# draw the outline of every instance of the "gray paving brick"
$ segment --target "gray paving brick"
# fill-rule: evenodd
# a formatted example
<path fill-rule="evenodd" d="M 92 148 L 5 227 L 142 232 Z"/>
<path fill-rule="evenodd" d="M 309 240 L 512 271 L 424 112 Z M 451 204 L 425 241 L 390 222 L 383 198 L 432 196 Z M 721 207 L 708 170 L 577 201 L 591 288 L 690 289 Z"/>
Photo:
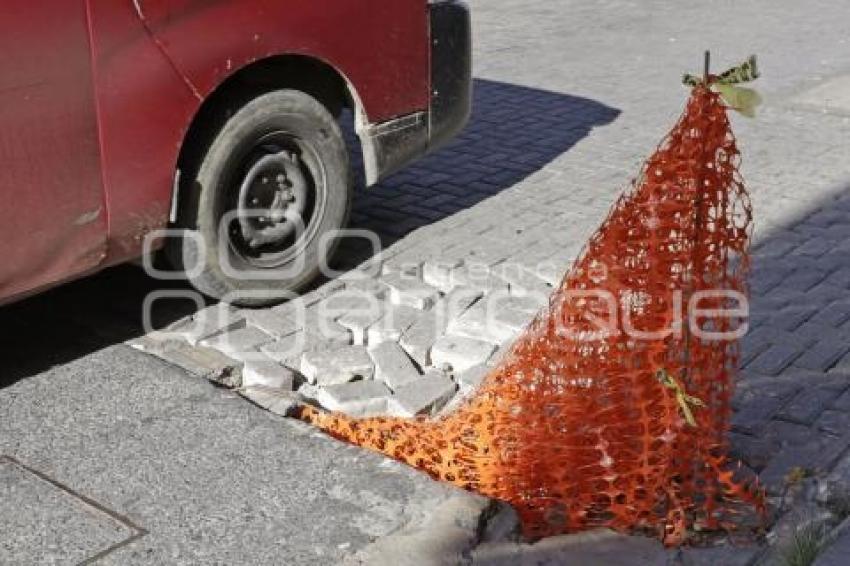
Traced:
<path fill-rule="evenodd" d="M 776 385 L 770 386 L 759 384 L 739 388 L 734 404 L 736 410 L 732 422 L 735 429 L 746 433 L 757 434 L 781 408 L 796 395 L 802 385 L 790 383 L 777 383 Z"/>
<path fill-rule="evenodd" d="M 185 346 L 171 350 L 162 355 L 167 361 L 200 378 L 207 379 L 225 386 L 234 388 L 241 386 L 242 370 L 243 364 L 226 356 L 217 350 L 199 346 L 193 347 Z"/>
<path fill-rule="evenodd" d="M 240 390 L 241 395 L 260 407 L 265 409 L 276 415 L 287 417 L 291 416 L 292 411 L 304 403 L 305 398 L 297 393 L 289 390 L 274 387 L 256 386 L 252 386 Z"/>
<path fill-rule="evenodd" d="M 488 301 L 481 301 L 468 310 L 461 316 L 450 321 L 447 328 L 447 332 L 452 335 L 487 341 L 497 345 L 512 340 L 515 336 L 513 330 L 503 325 L 494 324 L 495 311 L 488 307 Z"/>
<path fill-rule="evenodd" d="M 800 347 L 788 344 L 774 344 L 755 358 L 751 363 L 746 366 L 747 368 L 762 374 L 769 375 L 777 375 L 792 363 L 795 359 L 801 355 L 802 351 Z"/>
<path fill-rule="evenodd" d="M 801 305 L 786 308 L 772 316 L 769 320 L 768 324 L 774 327 L 777 327 L 790 332 L 799 327 L 816 313 L 818 309 L 812 306 L 805 306 Z"/>
<path fill-rule="evenodd" d="M 520 335 L 524 329 L 528 326 L 535 317 L 535 313 L 525 310 L 521 310 L 505 306 L 495 311 L 492 324 L 503 329 L 506 334 L 510 334 L 511 340 Z"/>
<path fill-rule="evenodd" d="M 833 301 L 843 300 L 847 301 L 847 289 L 841 286 L 834 285 L 825 280 L 805 292 L 805 300 L 810 301 L 813 305 L 818 306 L 827 304 Z M 834 269 L 835 265 L 840 265 L 841 261 L 837 260 L 834 264 L 830 265 L 829 269 Z"/>
<path fill-rule="evenodd" d="M 306 377 L 310 384 L 317 384 L 323 386 L 335 385 L 349 382 L 359 379 L 371 379 L 374 374 L 374 366 L 366 348 L 361 346 L 347 346 L 332 350 L 304 352 L 301 362 L 301 373 Z"/>
<path fill-rule="evenodd" d="M 439 372 L 429 372 L 416 382 L 399 387 L 389 401 L 389 413 L 395 416 L 406 417 L 412 417 L 423 414 L 435 414 L 457 393 L 457 386 L 451 379 Z"/>
<path fill-rule="evenodd" d="M 835 400 L 831 407 L 833 409 L 848 412 L 850 412 L 850 390 L 847 390 Z"/>
<path fill-rule="evenodd" d="M 843 338 L 834 339 L 828 335 L 823 335 L 821 339 L 808 349 L 798 358 L 793 362 L 795 366 L 808 369 L 820 371 L 825 371 L 836 365 L 839 360 L 850 350 L 850 340 Z"/>
<path fill-rule="evenodd" d="M 464 286 L 479 290 L 486 294 L 498 292 L 509 292 L 509 286 L 507 282 L 493 274 L 488 267 L 480 264 L 471 264 L 468 261 L 467 264 L 452 271 L 452 280 L 454 286 Z"/>
<path fill-rule="evenodd" d="M 823 433 L 813 433 L 806 442 L 798 445 L 786 445 L 775 455 L 759 476 L 762 483 L 771 494 L 779 494 L 785 486 L 787 476 L 792 469 L 797 468 L 808 470 L 815 474 L 828 472 L 837 461 L 850 442 L 847 437 L 837 437 Z"/>
<path fill-rule="evenodd" d="M 368 291 L 347 287 L 346 289 L 336 292 L 311 309 L 308 320 L 338 321 L 342 317 L 354 314 L 371 314 L 380 311 L 384 303 L 383 299 Z"/>
<path fill-rule="evenodd" d="M 746 367 L 759 355 L 770 347 L 771 342 L 765 338 L 753 333 L 752 329 L 751 332 L 742 340 L 741 347 L 741 356 L 740 363 L 741 367 Z"/>
<path fill-rule="evenodd" d="M 242 373 L 242 387 L 263 387 L 293 391 L 297 378 L 295 371 L 284 366 L 267 357 L 264 359 L 255 359 L 245 362 Z"/>
<path fill-rule="evenodd" d="M 834 410 L 827 410 L 822 413 L 815 426 L 820 430 L 838 436 L 850 434 L 850 412 Z"/>
<path fill-rule="evenodd" d="M 445 330 L 450 322 L 460 317 L 476 304 L 483 296 L 483 291 L 469 287 L 463 286 L 456 286 L 443 297 L 433 309 L 439 318 L 440 329 Z"/>
<path fill-rule="evenodd" d="M 214 306 L 200 311 L 193 316 L 190 323 L 177 329 L 175 333 L 192 345 L 199 345 L 202 341 L 224 332 L 240 329 L 247 325 L 244 316 L 236 313 L 230 308 Z"/>
<path fill-rule="evenodd" d="M 431 349 L 434 344 L 442 333 L 442 331 L 439 327 L 436 317 L 431 316 L 427 317 L 423 317 L 406 331 L 402 335 L 399 341 L 400 344 L 411 358 L 421 367 L 425 367 L 431 364 Z"/>
<path fill-rule="evenodd" d="M 409 276 L 405 276 L 401 274 L 389 274 L 382 277 L 382 281 L 390 288 L 390 297 L 393 304 L 412 307 L 422 310 L 426 310 L 432 307 L 436 301 L 440 298 L 439 290 L 427 284 L 422 281 Z"/>
<path fill-rule="evenodd" d="M 452 278 L 452 272 L 463 265 L 463 259 L 457 259 L 453 260 L 436 260 L 426 261 L 423 266 L 423 278 L 424 282 L 446 293 L 454 286 Z"/>
<path fill-rule="evenodd" d="M 259 353 L 258 348 L 274 341 L 274 337 L 254 327 L 249 327 L 251 326 L 223 333 L 201 341 L 201 345 L 219 350 L 226 355 L 234 359 L 243 360 L 250 359 L 254 353 Z"/>
<path fill-rule="evenodd" d="M 448 368 L 458 373 L 462 372 L 475 366 L 484 364 L 497 349 L 494 344 L 473 338 L 448 335 L 442 337 L 435 342 L 431 351 L 431 362 L 435 367 L 443 369 Z"/>
<path fill-rule="evenodd" d="M 508 282 L 511 294 L 520 296 L 529 295 L 547 297 L 552 293 L 552 286 L 547 283 L 537 276 L 534 272 L 529 270 L 524 266 L 517 263 L 505 263 L 497 266 L 494 270 L 494 275 Z"/>
<path fill-rule="evenodd" d="M 843 266 L 830 274 L 826 281 L 829 284 L 838 288 L 845 289 L 850 288 L 850 266 Z"/>
<path fill-rule="evenodd" d="M 312 343 L 324 342 L 342 345 L 351 345 L 353 341 L 351 333 L 348 329 L 340 325 L 334 320 L 321 316 L 321 309 L 308 311 L 306 320 L 302 329 L 307 338 L 308 346 Z"/>
<path fill-rule="evenodd" d="M 784 280 L 781 286 L 786 289 L 791 289 L 801 291 L 807 291 L 815 286 L 826 278 L 827 273 L 816 269 L 800 268 Z"/>
<path fill-rule="evenodd" d="M 816 323 L 831 326 L 836 328 L 840 327 L 850 319 L 850 300 L 843 299 L 834 301 L 821 309 L 817 313 L 811 317 L 810 321 Z"/>
<path fill-rule="evenodd" d="M 821 338 L 825 337 L 831 340 L 845 340 L 850 341 L 850 326 L 845 325 L 844 327 L 836 328 L 810 319 L 795 330 L 794 335 L 798 341 L 805 345 L 810 347 L 817 343 Z"/>
<path fill-rule="evenodd" d="M 299 317 L 292 308 L 282 311 L 275 309 L 246 309 L 240 312 L 246 319 L 250 325 L 260 329 L 264 332 L 278 338 L 292 334 L 300 329 Z M 300 319 L 303 320 L 303 313 Z"/>
<path fill-rule="evenodd" d="M 368 342 L 368 329 L 384 317 L 387 305 L 380 303 L 375 303 L 362 310 L 355 310 L 342 315 L 337 321 L 338 324 L 349 331 L 352 337 L 352 343 L 355 345 L 366 345 Z"/>
<path fill-rule="evenodd" d="M 271 359 L 287 367 L 300 371 L 300 365 L 302 353 L 308 348 L 308 337 L 302 332 L 298 332 L 284 337 L 276 341 L 260 347 L 260 351 Z M 316 348 L 316 343 L 312 342 L 313 347 Z M 336 347 L 335 343 L 332 347 Z"/>
<path fill-rule="evenodd" d="M 817 388 L 807 387 L 802 390 L 777 413 L 777 417 L 782 419 L 801 424 L 809 425 L 815 422 L 818 418 L 835 398 L 835 394 L 832 390 Z"/>
<path fill-rule="evenodd" d="M 738 460 L 757 472 L 763 470 L 781 447 L 781 443 L 774 438 L 765 435 L 757 436 L 735 433 L 734 432 L 729 434 L 730 444 L 730 458 Z"/>
<path fill-rule="evenodd" d="M 825 238 L 818 237 L 811 238 L 801 245 L 793 250 L 792 254 L 800 254 L 818 257 L 823 255 L 833 247 L 833 243 Z"/>
<path fill-rule="evenodd" d="M 381 299 L 386 298 L 389 292 L 389 288 L 381 281 L 372 277 L 364 276 L 358 276 L 351 279 L 345 280 L 345 290 L 362 293 Z"/>
<path fill-rule="evenodd" d="M 387 341 L 393 341 L 398 342 L 403 334 L 407 330 L 422 317 L 422 312 L 411 307 L 392 305 L 388 305 L 384 310 L 384 315 L 367 329 L 367 340 L 370 345 L 375 345 Z"/>
<path fill-rule="evenodd" d="M 420 374 L 403 348 L 395 342 L 384 342 L 377 346 L 370 348 L 369 352 L 373 360 L 375 368 L 375 379 L 382 381 L 392 390 L 419 379 Z"/>
<path fill-rule="evenodd" d="M 318 390 L 316 399 L 326 410 L 345 413 L 352 416 L 361 417 L 372 416 L 386 413 L 390 396 L 390 391 L 382 382 L 368 380 L 345 383 L 323 387 Z"/>
<path fill-rule="evenodd" d="M 850 373 L 850 352 L 841 357 L 832 369 L 833 371 L 845 373 Z"/>

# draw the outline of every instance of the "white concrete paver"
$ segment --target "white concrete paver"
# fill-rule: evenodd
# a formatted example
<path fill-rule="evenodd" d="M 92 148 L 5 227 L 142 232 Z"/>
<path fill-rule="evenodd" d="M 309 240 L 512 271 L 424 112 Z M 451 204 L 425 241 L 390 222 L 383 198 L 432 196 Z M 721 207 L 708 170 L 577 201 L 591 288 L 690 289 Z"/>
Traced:
<path fill-rule="evenodd" d="M 366 348 L 362 346 L 350 346 L 330 351 L 307 352 L 303 355 L 301 365 L 301 372 L 311 384 L 327 386 L 351 382 L 356 379 L 371 379 L 374 374 L 374 366 Z"/>

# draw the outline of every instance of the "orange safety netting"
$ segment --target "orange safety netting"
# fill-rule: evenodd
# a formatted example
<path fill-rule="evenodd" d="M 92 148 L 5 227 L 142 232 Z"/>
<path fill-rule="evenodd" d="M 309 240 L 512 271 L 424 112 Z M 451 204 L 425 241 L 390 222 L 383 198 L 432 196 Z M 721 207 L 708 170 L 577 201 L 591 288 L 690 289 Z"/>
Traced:
<path fill-rule="evenodd" d="M 698 320 L 700 331 L 690 328 L 688 303 L 694 298 L 702 309 L 740 308 L 730 293 L 744 293 L 751 220 L 750 202 L 738 173 L 739 154 L 721 96 L 701 83 L 695 86 L 683 116 L 645 165 L 637 182 L 621 196 L 545 309 L 515 343 L 500 365 L 492 370 L 475 395 L 450 414 L 437 419 L 351 418 L 304 406 L 297 415 L 335 437 L 385 454 L 429 473 L 432 477 L 512 504 L 519 513 L 526 535 L 533 538 L 595 527 L 655 533 L 669 544 L 681 544 L 692 529 L 732 528 L 726 521 L 739 502 L 750 502 L 763 511 L 762 492 L 755 483 L 739 481 L 726 455 L 733 383 L 739 357 L 738 341 L 718 335 L 741 327 L 741 312 L 726 317 L 708 313 Z"/>

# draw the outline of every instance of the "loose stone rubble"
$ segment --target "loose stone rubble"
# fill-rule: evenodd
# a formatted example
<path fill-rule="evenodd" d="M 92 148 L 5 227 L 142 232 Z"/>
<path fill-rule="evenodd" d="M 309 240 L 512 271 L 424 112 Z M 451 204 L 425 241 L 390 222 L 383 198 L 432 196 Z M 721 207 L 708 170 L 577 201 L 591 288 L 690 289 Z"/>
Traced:
<path fill-rule="evenodd" d="M 436 414 L 457 396 L 470 394 L 481 381 L 497 351 L 521 332 L 544 302 L 537 296 L 551 291 L 548 284 L 521 265 L 504 265 L 499 269 L 458 259 L 449 262 L 429 261 L 414 266 L 389 263 L 379 277 L 362 270 L 347 275 L 319 300 L 312 293 L 270 310 L 235 310 L 228 307 L 211 307 L 158 333 L 155 341 L 184 341 L 188 347 L 157 352 L 189 370 L 252 393 L 261 405 L 269 403 L 268 389 L 298 392 L 328 409 L 356 416 L 383 414 L 401 416 Z M 201 345 L 195 354 L 210 358 L 211 365 L 231 368 L 229 372 L 204 370 L 187 353 L 195 343 Z M 154 352 L 150 335 L 137 345 Z"/>

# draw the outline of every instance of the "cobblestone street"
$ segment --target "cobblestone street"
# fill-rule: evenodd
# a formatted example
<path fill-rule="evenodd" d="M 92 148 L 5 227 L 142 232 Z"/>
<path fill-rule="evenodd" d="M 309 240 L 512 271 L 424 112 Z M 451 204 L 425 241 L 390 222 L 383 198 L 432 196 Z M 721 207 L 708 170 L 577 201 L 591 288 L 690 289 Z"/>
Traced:
<path fill-rule="evenodd" d="M 699 72 L 704 48 L 711 48 L 720 69 L 757 52 L 764 76 L 754 85 L 766 99 L 756 119 L 732 117 L 743 158 L 742 172 L 753 200 L 755 218 L 750 329 L 746 337 L 732 432 L 733 455 L 759 476 L 769 493 L 774 525 L 763 542 L 674 552 L 638 538 L 578 535 L 530 546 L 493 538 L 471 552 L 469 563 L 750 564 L 778 563 L 796 525 L 822 523 L 836 541 L 814 563 L 820 566 L 844 564 L 850 539 L 850 162 L 850 37 L 846 28 L 850 10 L 843 0 L 824 1 L 807 10 L 791 0 L 718 1 L 713 3 L 609 0 L 595 2 L 472 0 L 476 33 L 474 115 L 468 128 L 448 147 L 374 187 L 357 191 L 351 227 L 377 233 L 384 248 L 376 257 L 364 240 L 345 240 L 336 265 L 344 274 L 281 306 L 264 310 L 241 310 L 211 306 L 193 315 L 168 311 L 157 322 L 167 330 L 140 337 L 136 321 L 127 328 L 103 329 L 91 349 L 123 341 L 193 373 L 237 389 L 255 404 L 285 416 L 296 391 L 328 409 L 356 415 L 388 414 L 407 417 L 444 414 L 469 394 L 538 311 L 616 199 L 681 112 L 688 91 L 679 85 L 682 72 Z M 51 310 L 45 301 L 15 311 Z M 11 381 L 26 378 L 28 370 L 18 368 Z M 108 286 L 108 273 L 89 285 Z M 122 316 L 140 305 L 135 303 L 122 307 Z"/>

